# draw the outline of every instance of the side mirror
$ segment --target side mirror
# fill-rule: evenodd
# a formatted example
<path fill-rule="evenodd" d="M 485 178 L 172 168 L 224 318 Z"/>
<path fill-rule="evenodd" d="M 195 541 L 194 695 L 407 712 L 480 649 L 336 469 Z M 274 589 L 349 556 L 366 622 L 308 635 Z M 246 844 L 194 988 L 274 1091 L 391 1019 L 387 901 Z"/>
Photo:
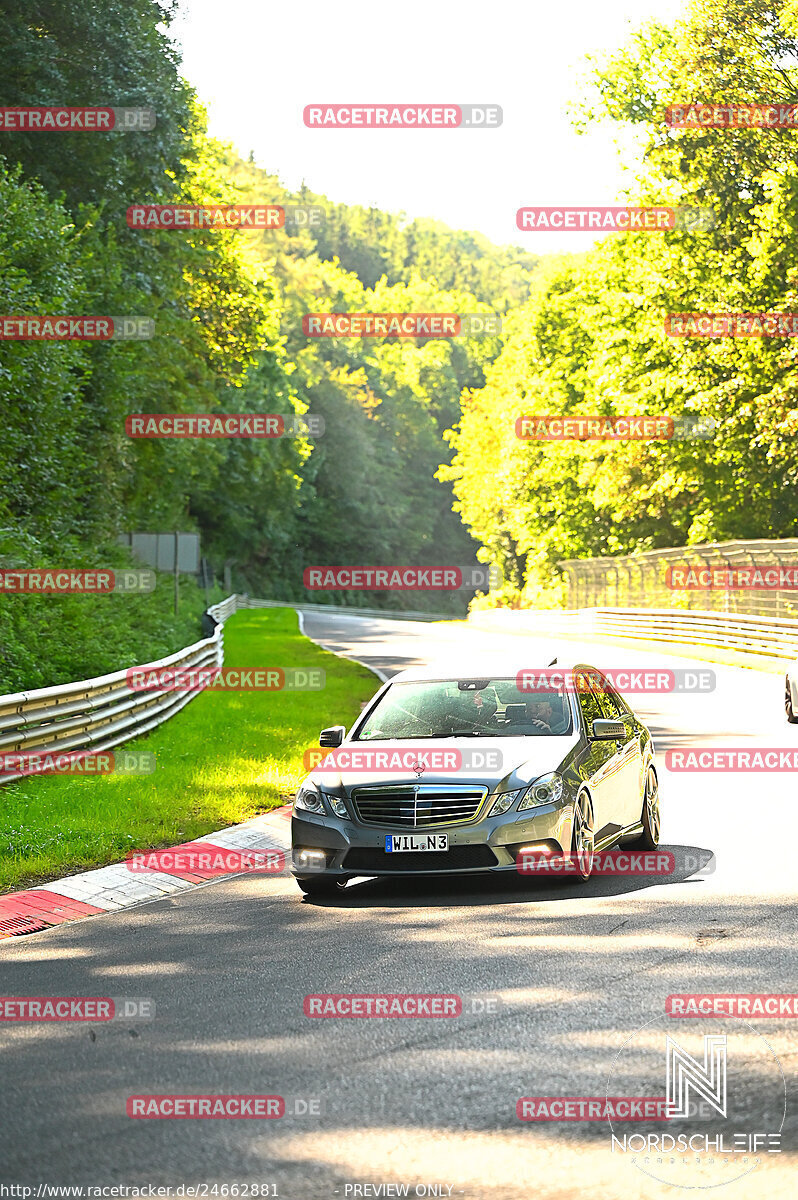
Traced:
<path fill-rule="evenodd" d="M 597 719 L 592 724 L 592 737 L 596 740 L 625 740 L 627 733 L 624 723 L 621 721 L 613 719 Z"/>
<path fill-rule="evenodd" d="M 319 736 L 319 745 L 323 748 L 332 748 L 339 747 L 343 742 L 346 732 L 346 727 L 339 725 L 322 730 Z"/>

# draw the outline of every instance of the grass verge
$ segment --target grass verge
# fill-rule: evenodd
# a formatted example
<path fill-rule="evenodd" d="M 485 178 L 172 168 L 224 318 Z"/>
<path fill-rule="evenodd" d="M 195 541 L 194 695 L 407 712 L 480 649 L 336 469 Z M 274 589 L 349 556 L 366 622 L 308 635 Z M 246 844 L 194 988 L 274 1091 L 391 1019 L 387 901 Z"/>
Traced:
<path fill-rule="evenodd" d="M 6 891 L 123 859 L 131 850 L 172 845 L 241 821 L 287 801 L 304 775 L 303 752 L 318 743 L 318 730 L 332 723 L 350 725 L 380 683 L 368 669 L 329 653 L 299 634 L 295 610 L 283 608 L 237 612 L 225 625 L 225 666 L 233 668 L 323 668 L 326 687 L 314 692 L 205 692 L 153 733 L 129 745 L 157 755 L 157 770 L 150 776 L 40 776 L 2 786 L 0 790 L 0 891 Z"/>

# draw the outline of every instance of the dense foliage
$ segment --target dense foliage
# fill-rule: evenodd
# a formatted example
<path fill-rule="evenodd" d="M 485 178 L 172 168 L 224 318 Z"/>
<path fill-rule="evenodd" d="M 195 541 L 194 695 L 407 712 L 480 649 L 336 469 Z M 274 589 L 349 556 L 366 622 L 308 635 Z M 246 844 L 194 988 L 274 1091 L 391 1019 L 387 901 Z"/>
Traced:
<path fill-rule="evenodd" d="M 465 396 L 462 420 L 449 436 L 457 452 L 453 465 L 440 473 L 454 484 L 464 521 L 505 567 L 508 602 L 558 600 L 556 560 L 731 538 L 790 537 L 798 533 L 796 434 L 798 430 L 798 360 L 795 341 L 773 338 L 695 340 L 665 336 L 666 313 L 797 311 L 798 191 L 798 134 L 794 128 L 675 129 L 665 123 L 667 105 L 695 101 L 722 104 L 795 103 L 798 86 L 797 6 L 768 0 L 695 0 L 686 19 L 672 30 L 653 23 L 637 34 L 629 47 L 596 69 L 596 102 L 579 114 L 584 127 L 603 114 L 635 127 L 646 143 L 645 169 L 631 202 L 710 206 L 718 216 L 712 232 L 610 235 L 592 253 L 565 259 L 545 277 L 537 294 L 515 313 L 500 356 L 488 369 L 486 386 Z M 625 414 L 642 412 L 712 417 L 719 425 L 712 441 L 539 443 L 517 439 L 514 424 L 520 414 Z"/>
<path fill-rule="evenodd" d="M 504 310 L 528 298 L 535 258 L 431 222 L 333 203 L 305 189 L 293 197 L 268 174 L 207 137 L 204 113 L 186 82 L 168 32 L 172 5 L 151 0 L 108 0 L 98 7 L 73 0 L 4 0 L 0 104 L 148 107 L 158 115 L 155 129 L 145 132 L 0 132 L 0 312 L 6 314 L 99 314 L 152 316 L 156 334 L 149 342 L 0 342 L 0 529 L 0 566 L 110 562 L 106 549 L 122 530 L 196 529 L 218 580 L 227 566 L 237 589 L 277 598 L 303 598 L 302 567 L 318 563 L 474 562 L 477 545 L 453 511 L 451 487 L 437 479 L 444 430 L 458 419 L 460 390 L 483 385 L 485 368 L 499 350 L 498 338 L 451 343 L 395 340 L 309 341 L 300 322 L 307 309 Z M 126 209 L 140 203 L 222 203 L 244 201 L 319 204 L 328 216 L 318 229 L 249 234 L 237 231 L 140 231 L 127 228 Z M 308 412 L 324 417 L 327 432 L 320 439 L 134 441 L 125 434 L 125 415 L 143 412 Z M 4 681 L 17 685 L 24 673 L 19 653 L 33 601 L 8 596 L 0 599 L 6 622 Z M 52 656 L 47 682 L 62 679 L 87 658 L 77 643 L 70 657 Z M 392 594 L 388 603 L 441 608 L 444 597 Z M 66 611 L 63 601 L 48 598 L 54 635 Z M 386 603 L 385 594 L 358 594 L 356 603 Z M 160 645 L 159 616 L 153 608 L 152 641 Z"/>
<path fill-rule="evenodd" d="M 302 569 L 324 563 L 467 563 L 478 554 L 503 566 L 509 603 L 558 600 L 557 559 L 734 537 L 791 536 L 797 533 L 795 440 L 796 342 L 782 339 L 673 339 L 663 332 L 667 312 L 797 310 L 798 184 L 796 129 L 669 129 L 664 110 L 674 101 L 792 102 L 798 81 L 798 9 L 784 0 L 697 0 L 674 29 L 651 23 L 595 71 L 593 97 L 577 120 L 613 119 L 634 128 L 645 144 L 644 168 L 630 202 L 711 206 L 719 219 L 711 232 L 610 235 L 592 252 L 546 260 L 428 220 L 338 204 L 304 186 L 290 194 L 277 177 L 208 138 L 202 108 L 184 80 L 168 31 L 172 5 L 151 0 L 109 0 L 100 7 L 71 0 L 2 0 L 4 43 L 0 105 L 105 104 L 154 108 L 158 126 L 149 132 L 2 132 L 0 139 L 0 313 L 89 313 L 154 317 L 151 341 L 98 344 L 0 341 L 0 565 L 100 562 L 123 530 L 196 529 L 218 581 L 227 567 L 238 589 L 282 599 L 303 599 Z M 537 443 L 517 439 L 514 419 L 525 413 L 643 413 L 712 417 L 718 428 L 712 441 Z M 505 323 L 501 336 L 455 340 L 310 339 L 301 331 L 304 312 L 341 311 L 499 311 Z M 309 412 L 325 419 L 325 434 L 318 439 L 141 441 L 126 437 L 125 415 L 138 412 Z M 314 204 L 327 213 L 321 225 L 265 232 L 130 230 L 124 217 L 131 204 L 179 202 Z M 43 604 L 6 596 L 5 680 L 43 677 L 22 651 L 34 609 L 39 645 L 47 645 Z M 458 610 L 463 596 L 357 593 L 354 602 Z M 86 655 L 76 646 L 53 657 L 50 681 L 66 677 Z M 161 646 L 184 631 L 179 621 L 166 630 L 152 600 L 152 641 Z M 146 656 L 149 608 L 141 598 L 142 657 Z M 68 609 L 49 601 L 53 632 Z M 88 638 L 97 600 L 82 610 Z M 120 631 L 127 657 L 137 647 Z"/>

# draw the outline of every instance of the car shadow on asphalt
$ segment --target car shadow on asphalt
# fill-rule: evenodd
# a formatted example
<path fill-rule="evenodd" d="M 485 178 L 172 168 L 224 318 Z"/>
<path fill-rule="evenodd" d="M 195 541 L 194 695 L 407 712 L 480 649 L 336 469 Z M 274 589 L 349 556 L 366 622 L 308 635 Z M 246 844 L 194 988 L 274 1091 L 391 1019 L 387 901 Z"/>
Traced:
<path fill-rule="evenodd" d="M 660 846 L 655 854 L 673 854 L 673 869 L 666 874 L 595 875 L 585 882 L 576 881 L 572 876 L 562 876 L 555 879 L 521 875 L 516 872 L 392 878 L 382 877 L 351 881 L 344 890 L 330 897 L 304 897 L 303 904 L 326 908 L 443 907 L 525 903 L 532 904 L 614 897 L 642 891 L 648 888 L 684 884 L 700 886 L 704 876 L 713 873 L 716 864 L 714 852 L 704 848 L 676 844 Z M 628 850 L 630 854 L 642 854 L 646 852 Z"/>

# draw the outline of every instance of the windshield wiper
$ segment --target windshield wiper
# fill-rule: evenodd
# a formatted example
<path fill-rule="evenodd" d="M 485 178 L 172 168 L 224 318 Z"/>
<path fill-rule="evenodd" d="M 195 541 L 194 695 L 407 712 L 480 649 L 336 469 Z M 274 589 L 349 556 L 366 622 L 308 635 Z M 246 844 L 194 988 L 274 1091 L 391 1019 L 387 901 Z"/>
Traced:
<path fill-rule="evenodd" d="M 460 737 L 483 737 L 500 736 L 491 731 L 477 730 L 473 730 L 471 731 L 458 731 L 444 736 L 459 738 Z"/>

